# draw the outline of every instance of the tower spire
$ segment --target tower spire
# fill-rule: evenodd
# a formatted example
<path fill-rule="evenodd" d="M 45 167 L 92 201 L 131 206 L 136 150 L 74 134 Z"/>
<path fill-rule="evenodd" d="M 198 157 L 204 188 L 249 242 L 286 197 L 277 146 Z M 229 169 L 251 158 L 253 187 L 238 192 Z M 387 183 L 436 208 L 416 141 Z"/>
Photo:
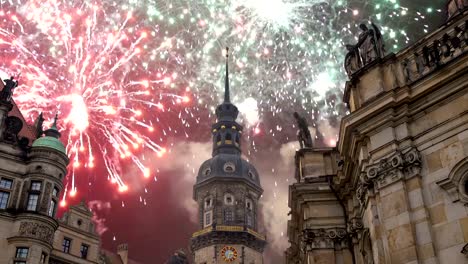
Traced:
<path fill-rule="evenodd" d="M 230 98 L 229 81 L 228 63 L 229 55 L 229 49 L 230 48 L 226 47 L 226 63 L 225 70 L 226 68 L 225 79 L 225 90 L 224 101 L 225 103 L 230 102 Z"/>
<path fill-rule="evenodd" d="M 58 113 L 56 113 L 53 124 L 50 128 L 46 130 L 44 134 L 47 136 L 51 137 L 60 138 L 61 135 L 59 131 L 58 130 L 57 125 L 58 117 Z"/>

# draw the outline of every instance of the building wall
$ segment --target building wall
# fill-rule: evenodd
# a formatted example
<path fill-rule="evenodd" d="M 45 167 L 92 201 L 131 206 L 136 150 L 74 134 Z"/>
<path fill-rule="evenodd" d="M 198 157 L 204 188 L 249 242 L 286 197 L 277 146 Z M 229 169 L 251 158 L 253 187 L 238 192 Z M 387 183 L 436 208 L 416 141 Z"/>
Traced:
<path fill-rule="evenodd" d="M 290 187 L 291 219 L 288 224 L 288 235 L 291 241 L 291 246 L 286 253 L 288 263 L 349 263 L 354 256 L 356 263 L 467 263 L 468 257 L 468 147 L 468 41 L 457 48 L 449 41 L 444 42 L 442 38 L 466 38 L 459 30 L 468 31 L 466 24 L 468 12 L 452 17 L 452 20 L 414 45 L 396 54 L 391 54 L 368 65 L 350 77 L 346 85 L 345 100 L 349 105 L 351 114 L 343 118 L 337 147 L 328 151 L 338 156 L 334 166 L 330 166 L 330 155 L 324 150 L 316 149 L 300 150 L 296 156 L 296 183 Z M 342 248 L 352 249 L 337 259 L 339 248 L 320 250 L 315 246 L 317 236 L 307 236 L 307 232 L 312 232 L 325 223 L 337 226 L 335 220 L 329 219 L 307 225 L 307 218 L 317 212 L 331 210 L 333 206 L 324 201 L 317 201 L 315 205 L 308 202 L 304 205 L 302 197 L 312 197 L 320 193 L 319 182 L 324 178 L 328 179 L 327 184 L 334 192 L 345 209 L 341 219 L 345 225 L 346 237 L 353 242 L 344 244 Z M 430 56 L 435 52 L 439 52 L 440 58 Z M 431 52 L 424 58 L 427 49 Z"/>

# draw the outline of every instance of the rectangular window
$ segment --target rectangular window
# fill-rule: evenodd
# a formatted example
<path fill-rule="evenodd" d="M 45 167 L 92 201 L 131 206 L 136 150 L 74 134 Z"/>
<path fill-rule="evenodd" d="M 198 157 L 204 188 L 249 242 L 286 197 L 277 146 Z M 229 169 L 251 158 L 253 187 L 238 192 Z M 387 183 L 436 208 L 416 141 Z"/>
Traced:
<path fill-rule="evenodd" d="M 80 254 L 82 259 L 86 259 L 87 258 L 89 246 L 85 244 L 82 244 L 80 250 Z"/>
<path fill-rule="evenodd" d="M 37 181 L 33 181 L 31 184 L 31 189 L 29 190 L 34 191 L 40 191 L 41 189 L 41 182 Z"/>
<path fill-rule="evenodd" d="M 47 254 L 43 252 L 42 251 L 40 262 L 40 264 L 45 264 L 47 259 Z"/>
<path fill-rule="evenodd" d="M 252 220 L 252 216 L 248 214 L 246 217 L 246 224 L 248 227 L 252 227 L 253 226 L 252 223 L 253 225 Z"/>
<path fill-rule="evenodd" d="M 27 208 L 28 211 L 36 211 L 37 209 L 38 202 L 39 198 L 39 195 L 37 194 L 29 194 Z"/>
<path fill-rule="evenodd" d="M 210 210 L 209 212 L 207 212 L 205 213 L 204 222 L 204 227 L 210 226 L 212 223 L 212 214 Z"/>
<path fill-rule="evenodd" d="M 224 211 L 224 222 L 227 223 L 232 223 L 234 219 L 232 210 L 228 210 L 230 209 Z"/>
<path fill-rule="evenodd" d="M 53 197 L 58 197 L 59 193 L 59 189 L 55 187 L 54 187 L 53 191 L 52 195 L 53 193 Z"/>
<path fill-rule="evenodd" d="M 0 181 L 0 188 L 7 189 L 11 189 L 12 187 L 12 185 L 13 181 L 11 180 L 2 178 Z"/>
<path fill-rule="evenodd" d="M 69 253 L 71 244 L 71 239 L 67 238 L 64 238 L 63 241 L 63 245 L 62 243 L 63 248 L 63 252 L 68 253 Z"/>
<path fill-rule="evenodd" d="M 55 200 L 51 199 L 49 207 L 48 214 L 49 216 L 53 217 L 55 216 L 56 206 L 57 202 Z"/>
<path fill-rule="evenodd" d="M 0 191 L 0 209 L 6 209 L 7 207 L 10 193 L 8 192 Z"/>
<path fill-rule="evenodd" d="M 19 247 L 17 248 L 16 249 L 16 253 L 15 258 L 20 259 L 26 259 L 28 256 L 29 248 L 25 247 Z"/>
<path fill-rule="evenodd" d="M 14 264 L 27 264 L 26 261 L 15 261 Z"/>

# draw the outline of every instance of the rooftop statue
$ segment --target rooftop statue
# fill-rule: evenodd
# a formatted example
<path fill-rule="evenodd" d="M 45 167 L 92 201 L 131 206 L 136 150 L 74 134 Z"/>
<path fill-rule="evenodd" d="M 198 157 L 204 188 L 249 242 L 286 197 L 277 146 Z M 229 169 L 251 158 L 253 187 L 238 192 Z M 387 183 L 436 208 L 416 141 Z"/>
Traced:
<path fill-rule="evenodd" d="M 296 120 L 299 130 L 298 128 L 297 136 L 300 144 L 300 148 L 312 148 L 313 144 L 311 136 L 306 119 L 298 114 L 297 112 L 294 112 L 294 117 Z"/>
<path fill-rule="evenodd" d="M 5 84 L 0 94 L 0 101 L 9 102 L 11 101 L 11 98 L 13 93 L 14 87 L 15 89 L 18 85 L 18 82 L 14 80 L 14 77 L 12 77 L 9 79 L 4 80 Z"/>
<path fill-rule="evenodd" d="M 371 23 L 371 28 L 368 28 L 366 24 L 360 24 L 359 28 L 363 31 L 360 34 L 358 38 L 358 43 L 354 45 L 348 44 L 346 46 L 348 53 L 345 59 L 345 68 L 348 75 L 350 75 L 371 62 L 378 58 L 382 58 L 385 54 L 385 50 L 382 35 L 378 27 L 373 23 Z"/>

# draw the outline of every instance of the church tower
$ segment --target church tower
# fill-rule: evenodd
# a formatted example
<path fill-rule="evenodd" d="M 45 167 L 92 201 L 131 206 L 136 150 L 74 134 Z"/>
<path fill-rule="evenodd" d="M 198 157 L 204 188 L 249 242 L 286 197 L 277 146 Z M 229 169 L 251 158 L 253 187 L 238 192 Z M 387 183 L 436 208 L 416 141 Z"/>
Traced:
<path fill-rule="evenodd" d="M 199 230 L 192 235 L 191 246 L 195 264 L 229 263 L 250 264 L 263 264 L 262 252 L 266 244 L 265 236 L 258 233 L 258 202 L 263 192 L 258 173 L 254 166 L 242 158 L 240 145 L 242 132 L 242 126 L 235 121 L 239 113 L 236 106 L 230 102 L 228 67 L 228 53 L 226 48 L 226 68 L 224 101 L 216 109 L 217 122 L 212 125 L 213 145 L 212 158 L 204 162 L 199 169 L 194 188 L 194 198 L 199 207 Z"/>

